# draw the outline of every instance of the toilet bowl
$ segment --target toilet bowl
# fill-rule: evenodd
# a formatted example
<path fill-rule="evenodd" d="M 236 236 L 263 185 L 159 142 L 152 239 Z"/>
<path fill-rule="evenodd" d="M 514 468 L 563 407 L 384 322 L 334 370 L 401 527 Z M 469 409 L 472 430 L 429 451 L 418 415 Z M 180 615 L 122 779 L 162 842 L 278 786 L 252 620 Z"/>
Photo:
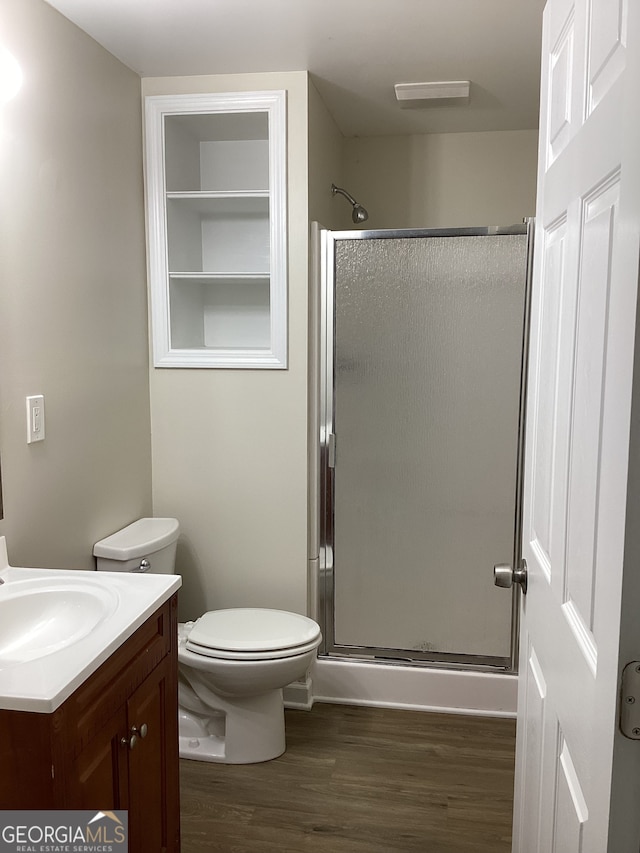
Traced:
<path fill-rule="evenodd" d="M 306 675 L 321 640 L 319 627 L 314 621 L 298 614 L 275 610 L 247 608 L 210 611 L 194 622 L 180 625 L 178 650 L 179 670 L 180 754 L 186 757 L 230 763 L 250 763 L 273 759 L 285 751 L 283 687 Z"/>
<path fill-rule="evenodd" d="M 193 622 L 181 623 L 178 628 L 178 696 L 180 757 L 232 764 L 256 763 L 273 759 L 285 751 L 285 737 L 283 687 L 306 676 L 321 641 L 320 627 L 313 619 L 286 611 L 257 608 L 233 608 L 209 611 Z M 139 520 L 94 545 L 98 570 L 173 573 L 175 569 L 175 552 L 179 529 L 178 520 L 157 518 Z"/>

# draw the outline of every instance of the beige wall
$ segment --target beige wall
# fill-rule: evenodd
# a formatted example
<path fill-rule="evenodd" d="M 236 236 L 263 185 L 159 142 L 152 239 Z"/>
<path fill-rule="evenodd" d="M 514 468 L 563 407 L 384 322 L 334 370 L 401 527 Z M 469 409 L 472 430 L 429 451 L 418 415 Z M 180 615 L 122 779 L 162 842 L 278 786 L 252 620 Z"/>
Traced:
<path fill-rule="evenodd" d="M 459 227 L 514 224 L 535 213 L 537 146 L 537 130 L 355 138 L 345 139 L 343 171 L 345 186 L 368 209 L 370 216 L 364 228 Z"/>
<path fill-rule="evenodd" d="M 331 183 L 342 186 L 343 176 L 343 152 L 344 138 L 310 78 L 308 95 L 309 127 L 309 221 L 316 221 L 326 228 L 337 230 L 349 227 L 351 207 L 343 198 L 333 196 L 331 192 Z"/>
<path fill-rule="evenodd" d="M 288 102 L 289 362 L 288 370 L 151 369 L 151 393 L 154 514 L 178 517 L 183 532 L 178 549 L 178 567 L 185 579 L 180 598 L 182 618 L 192 618 L 213 607 L 262 606 L 305 612 L 307 604 L 306 564 L 307 502 L 307 276 L 308 264 L 307 121 L 307 72 L 292 73 L 143 79 L 143 94 L 159 94 L 286 89 Z"/>
<path fill-rule="evenodd" d="M 151 489 L 141 148 L 140 85 L 138 77 L 41 0 L 3 0 L 1 40 L 19 61 L 26 79 L 17 97 L 0 110 L 0 444 L 4 489 L 4 520 L 0 522 L 0 534 L 6 535 L 11 562 L 20 565 L 93 568 L 92 548 L 94 541 L 151 509 Z M 25 395 L 44 393 L 46 404 L 46 440 L 40 444 L 26 445 Z"/>

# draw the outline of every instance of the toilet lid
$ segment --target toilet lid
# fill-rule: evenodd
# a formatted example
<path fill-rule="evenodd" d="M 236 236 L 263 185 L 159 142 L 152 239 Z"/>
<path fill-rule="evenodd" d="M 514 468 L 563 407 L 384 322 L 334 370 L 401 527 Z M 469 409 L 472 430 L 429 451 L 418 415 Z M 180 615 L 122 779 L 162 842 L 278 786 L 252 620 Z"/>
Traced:
<path fill-rule="evenodd" d="M 299 614 L 277 610 L 254 608 L 237 608 L 207 612 L 195 622 L 188 636 L 186 647 L 200 652 L 204 649 L 243 653 L 269 652 L 296 648 L 314 643 L 320 635 L 320 628 L 315 621 Z"/>

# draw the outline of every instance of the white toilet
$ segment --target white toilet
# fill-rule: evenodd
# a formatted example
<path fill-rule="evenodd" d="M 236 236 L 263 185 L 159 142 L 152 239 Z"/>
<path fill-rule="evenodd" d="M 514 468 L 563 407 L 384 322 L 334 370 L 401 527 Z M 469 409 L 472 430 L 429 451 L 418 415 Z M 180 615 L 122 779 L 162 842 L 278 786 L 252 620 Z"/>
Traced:
<path fill-rule="evenodd" d="M 305 676 L 321 641 L 320 627 L 312 619 L 290 612 L 257 608 L 240 608 L 207 612 L 194 622 L 180 623 L 178 630 L 179 689 L 178 693 L 180 757 L 234 764 L 262 762 L 279 756 L 285 749 L 283 687 Z M 178 520 L 168 518 L 144 518 L 96 543 L 94 550 L 98 571 L 120 571 L 174 573 L 176 546 L 179 533 Z"/>

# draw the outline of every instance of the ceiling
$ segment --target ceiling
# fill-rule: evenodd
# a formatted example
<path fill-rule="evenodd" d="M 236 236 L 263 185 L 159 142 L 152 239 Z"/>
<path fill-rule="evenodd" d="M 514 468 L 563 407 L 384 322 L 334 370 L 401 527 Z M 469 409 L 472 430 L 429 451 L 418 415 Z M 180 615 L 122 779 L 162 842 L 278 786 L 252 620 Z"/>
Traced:
<path fill-rule="evenodd" d="M 141 76 L 172 76 L 252 72 L 307 70 L 345 137 L 419 133 L 533 129 L 537 127 L 542 7 L 546 0 L 46 0 Z M 393 83 L 438 80 L 471 80 L 471 94 L 467 104 L 401 109 L 395 99 Z"/>

